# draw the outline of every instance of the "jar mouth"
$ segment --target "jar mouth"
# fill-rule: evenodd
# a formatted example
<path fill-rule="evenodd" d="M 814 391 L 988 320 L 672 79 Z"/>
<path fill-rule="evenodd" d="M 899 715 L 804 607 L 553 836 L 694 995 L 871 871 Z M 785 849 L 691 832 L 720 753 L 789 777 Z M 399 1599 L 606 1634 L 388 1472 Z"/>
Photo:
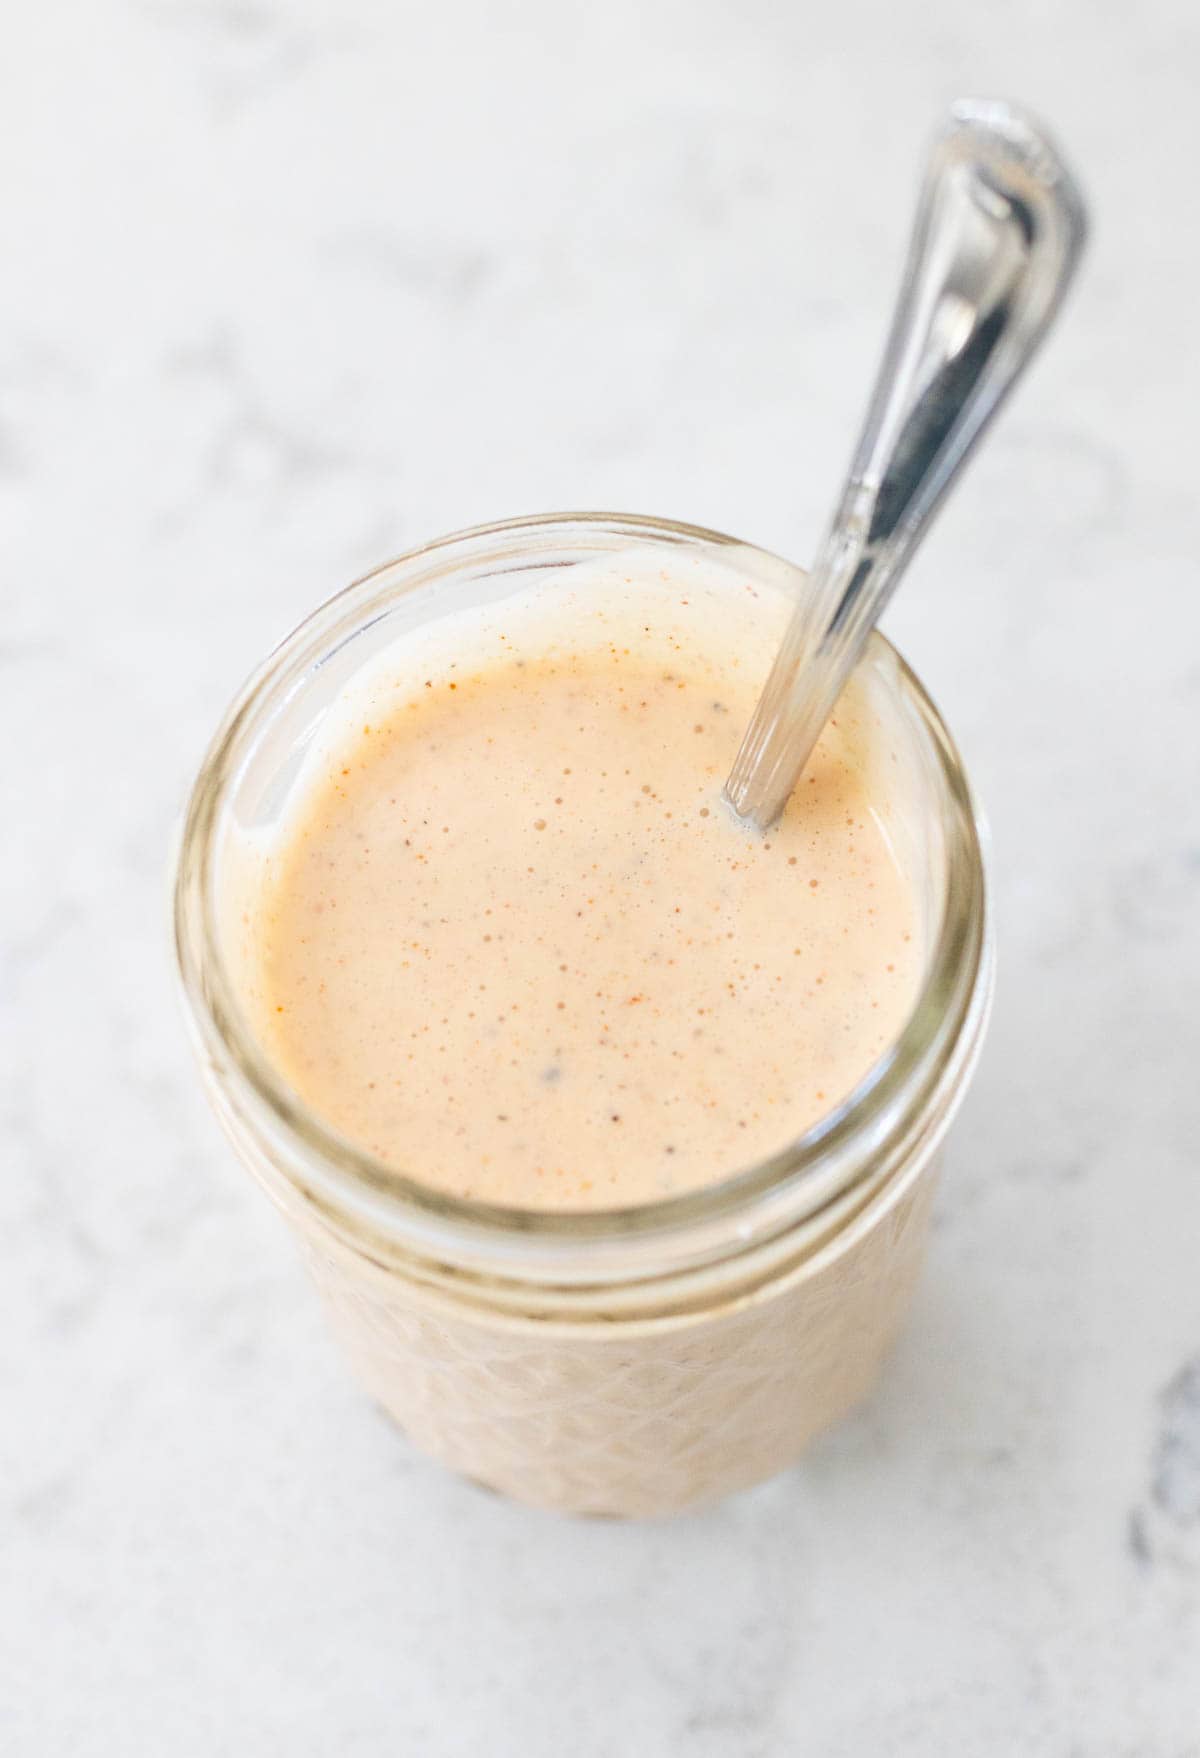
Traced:
<path fill-rule="evenodd" d="M 338 1229 L 464 1266 L 532 1258 L 581 1278 L 602 1274 L 604 1252 L 646 1245 L 648 1264 L 670 1238 L 688 1241 L 691 1262 L 727 1248 L 731 1234 L 743 1242 L 776 1234 L 854 1187 L 888 1146 L 912 1133 L 964 1071 L 980 1036 L 992 974 L 980 818 L 954 742 L 934 704 L 907 662 L 878 631 L 871 638 L 891 654 L 899 686 L 927 741 L 948 828 L 944 898 L 919 994 L 901 1032 L 842 1103 L 777 1153 L 699 1189 L 626 1207 L 560 1212 L 507 1206 L 439 1191 L 343 1138 L 310 1109 L 265 1056 L 241 1003 L 219 933 L 215 852 L 221 810 L 274 710 L 294 694 L 316 667 L 378 615 L 399 592 L 430 583 L 462 564 L 504 560 L 507 570 L 555 566 L 553 552 L 592 543 L 595 552 L 634 543 L 734 547 L 772 567 L 789 566 L 771 553 L 709 528 L 637 515 L 568 512 L 491 523 L 435 540 L 373 570 L 328 600 L 297 626 L 243 685 L 209 746 L 187 804 L 175 858 L 173 927 L 175 952 L 188 1018 L 204 1066 L 224 1086 L 220 1101 L 228 1119 L 285 1168 L 288 1181 Z M 412 577 L 397 589 L 398 570 Z"/>

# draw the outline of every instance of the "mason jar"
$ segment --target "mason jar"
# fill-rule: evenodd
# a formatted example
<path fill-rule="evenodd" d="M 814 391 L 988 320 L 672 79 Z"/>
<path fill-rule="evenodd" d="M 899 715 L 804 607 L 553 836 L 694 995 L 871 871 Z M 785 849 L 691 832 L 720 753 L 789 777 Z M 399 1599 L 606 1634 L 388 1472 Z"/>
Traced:
<path fill-rule="evenodd" d="M 173 925 L 186 1011 L 209 1096 L 239 1156 L 290 1221 L 354 1372 L 415 1445 L 468 1477 L 521 1501 L 582 1514 L 656 1516 L 719 1497 L 776 1473 L 869 1394 L 907 1311 L 920 1268 L 941 1142 L 976 1062 L 990 1001 L 992 958 L 979 818 L 956 749 L 930 698 L 890 644 L 875 633 L 861 664 L 869 689 L 910 770 L 916 829 L 906 852 L 926 924 L 919 996 L 900 1035 L 844 1103 L 771 1159 L 746 1169 L 715 1166 L 705 1188 L 632 1207 L 582 1213 L 510 1208 L 447 1194 L 423 1183 L 419 1164 L 399 1173 L 330 1130 L 285 1082 L 259 1046 L 243 999 L 232 885 L 241 839 L 279 823 L 309 746 L 359 673 L 386 648 L 443 617 L 497 600 L 624 548 L 732 547 L 736 540 L 693 526 L 623 515 L 562 515 L 507 522 L 436 541 L 378 569 L 322 606 L 281 644 L 239 693 L 206 755 L 187 808 L 177 859 Z M 736 551 L 778 574 L 779 561 L 739 543 Z"/>

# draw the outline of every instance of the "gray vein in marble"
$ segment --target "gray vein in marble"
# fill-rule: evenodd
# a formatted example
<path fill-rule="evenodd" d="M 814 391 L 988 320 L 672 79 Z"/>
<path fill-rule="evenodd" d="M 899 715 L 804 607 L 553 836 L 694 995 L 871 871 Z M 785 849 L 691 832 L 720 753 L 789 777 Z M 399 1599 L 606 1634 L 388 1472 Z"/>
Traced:
<path fill-rule="evenodd" d="M 464 243 L 456 243 L 431 237 L 411 236 L 396 230 L 362 227 L 334 230 L 322 246 L 321 253 L 336 269 L 347 270 L 360 267 L 389 283 L 454 309 L 468 305 L 477 300 L 500 271 L 496 253 Z"/>
<path fill-rule="evenodd" d="M 1134 1508 L 1129 1515 L 1127 1529 L 1127 1542 L 1129 1551 L 1139 1569 L 1149 1569 L 1153 1564 L 1153 1555 L 1144 1514 L 1140 1509 Z"/>
<path fill-rule="evenodd" d="M 274 410 L 248 370 L 240 347 L 228 331 L 220 328 L 201 341 L 175 350 L 164 363 L 168 372 L 183 383 L 198 382 L 216 399 L 217 411 L 207 422 L 207 433 L 195 464 L 195 478 L 187 495 L 157 519 L 158 534 L 173 539 L 208 512 L 212 498 L 224 495 L 249 501 L 267 516 L 278 518 L 324 480 L 384 474 L 372 460 L 328 440 L 319 421 L 301 423 Z"/>
<path fill-rule="evenodd" d="M 1156 1507 L 1180 1528 L 1200 1524 L 1200 1353 L 1183 1365 L 1161 1394 L 1159 1402 L 1160 1424 L 1155 1449 L 1151 1494 Z"/>
<path fill-rule="evenodd" d="M 353 43 L 353 37 L 341 23 L 315 24 L 304 20 L 301 8 L 258 0 L 136 0 L 138 12 L 162 29 L 172 31 L 190 51 L 186 66 L 201 76 L 213 113 L 219 118 L 236 118 L 246 107 L 262 102 L 281 86 L 299 78 L 332 51 Z"/>

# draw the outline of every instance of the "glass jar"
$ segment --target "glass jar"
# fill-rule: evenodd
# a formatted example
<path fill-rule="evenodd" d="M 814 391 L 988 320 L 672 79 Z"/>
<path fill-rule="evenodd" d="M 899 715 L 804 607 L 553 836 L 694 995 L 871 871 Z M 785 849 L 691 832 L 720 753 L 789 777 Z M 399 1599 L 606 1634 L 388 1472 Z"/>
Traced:
<path fill-rule="evenodd" d="M 190 798 L 176 866 L 175 937 L 186 1008 L 210 1097 L 238 1153 L 293 1223 L 340 1339 L 362 1382 L 418 1446 L 468 1476 L 523 1501 L 580 1513 L 653 1516 L 716 1497 L 777 1472 L 870 1390 L 908 1306 L 921 1260 L 940 1142 L 974 1067 L 989 1007 L 992 963 L 979 823 L 957 753 L 931 701 L 891 646 L 876 634 L 863 661 L 918 779 L 921 882 L 927 917 L 927 957 L 919 998 L 901 1036 L 841 1107 L 771 1160 L 695 1191 L 634 1208 L 588 1213 L 515 1210 L 445 1195 L 389 1168 L 330 1131 L 284 1083 L 261 1051 L 239 997 L 238 958 L 228 899 L 239 834 L 277 822 L 307 748 L 353 677 L 385 647 L 438 618 L 528 588 L 531 570 L 547 576 L 628 546 L 731 546 L 735 540 L 694 527 L 622 515 L 561 515 L 509 522 L 442 539 L 383 567 L 328 602 L 288 637 L 244 687 L 212 743 Z M 779 575 L 779 560 L 739 544 L 737 554 Z"/>

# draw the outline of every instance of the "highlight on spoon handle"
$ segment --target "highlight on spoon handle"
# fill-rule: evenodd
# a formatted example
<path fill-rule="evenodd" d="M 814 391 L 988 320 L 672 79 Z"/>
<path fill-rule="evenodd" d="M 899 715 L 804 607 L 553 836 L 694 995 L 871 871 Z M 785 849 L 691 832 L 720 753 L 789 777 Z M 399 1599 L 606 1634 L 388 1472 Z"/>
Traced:
<path fill-rule="evenodd" d="M 1071 279 L 1087 235 L 1086 209 L 1077 186 L 1043 129 L 1011 105 L 988 101 L 960 101 L 935 143 L 920 199 L 897 311 L 843 496 L 725 787 L 736 813 L 765 829 L 782 812 L 870 632 L 948 489 L 985 426 L 1035 351 Z"/>

